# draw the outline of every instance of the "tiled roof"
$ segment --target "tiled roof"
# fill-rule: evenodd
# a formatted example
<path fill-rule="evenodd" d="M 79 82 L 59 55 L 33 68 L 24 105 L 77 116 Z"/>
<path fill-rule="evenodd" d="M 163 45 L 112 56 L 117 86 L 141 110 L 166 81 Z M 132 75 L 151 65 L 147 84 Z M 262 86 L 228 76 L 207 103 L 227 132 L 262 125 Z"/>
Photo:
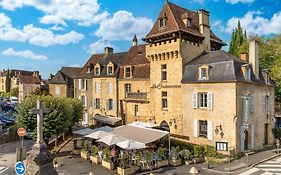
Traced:
<path fill-rule="evenodd" d="M 185 83 L 190 83 L 225 82 L 244 82 L 261 84 L 265 84 L 265 81 L 260 68 L 259 80 L 256 77 L 251 69 L 251 79 L 247 80 L 243 74 L 242 67 L 248 63 L 227 52 L 221 50 L 218 51 L 213 51 L 208 53 L 204 53 L 201 55 L 195 58 L 186 65 L 182 82 Z M 207 65 L 210 67 L 209 72 L 209 80 L 199 80 L 199 74 L 198 67 L 201 65 Z M 275 85 L 270 79 L 270 85 Z"/>
<path fill-rule="evenodd" d="M 172 3 L 168 1 L 166 1 L 163 7 L 157 20 L 151 30 L 146 36 L 144 39 L 146 39 L 174 32 L 182 31 L 199 37 L 203 37 L 199 30 L 199 17 L 198 12 L 196 12 L 183 8 Z M 225 45 L 225 43 L 211 31 L 211 40 L 218 43 L 222 45 Z M 191 27 L 187 27 L 182 20 L 182 16 L 185 16 L 191 19 L 192 19 L 192 25 Z M 166 17 L 167 19 L 166 26 L 163 28 L 159 28 L 158 19 L 163 18 L 161 17 Z"/>
<path fill-rule="evenodd" d="M 31 76 L 33 75 L 33 71 L 19 70 L 15 69 L 11 69 L 10 71 L 9 69 L 10 74 L 12 77 L 20 74 L 22 75 L 26 75 Z M 1 72 L 1 76 L 6 76 L 8 70 L 3 70 L 5 71 Z"/>
<path fill-rule="evenodd" d="M 18 78 L 19 82 L 23 84 L 41 84 L 41 81 L 39 77 L 37 76 L 31 76 L 23 75 L 19 75 Z"/>
<path fill-rule="evenodd" d="M 61 70 L 56 73 L 57 74 L 53 76 L 49 83 L 52 84 L 73 84 L 73 78 L 77 76 L 77 74 L 78 76 L 81 70 L 81 68 L 77 67 L 62 67 Z"/>

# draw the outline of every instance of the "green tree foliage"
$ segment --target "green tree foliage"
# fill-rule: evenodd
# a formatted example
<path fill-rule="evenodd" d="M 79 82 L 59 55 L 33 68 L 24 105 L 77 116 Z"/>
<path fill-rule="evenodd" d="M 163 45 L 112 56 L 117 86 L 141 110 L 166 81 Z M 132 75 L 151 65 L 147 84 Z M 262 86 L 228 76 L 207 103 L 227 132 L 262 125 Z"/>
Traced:
<path fill-rule="evenodd" d="M 245 30 L 244 33 L 239 20 L 238 19 L 238 23 L 237 28 L 234 29 L 232 33 L 231 39 L 229 47 L 229 53 L 234 54 L 232 55 L 240 56 L 240 54 L 246 52 L 248 49 L 247 34 Z"/>
<path fill-rule="evenodd" d="M 32 93 L 32 95 L 36 95 L 45 96 L 50 95 L 48 91 L 40 89 L 41 88 L 36 88 Z"/>
<path fill-rule="evenodd" d="M 44 141 L 50 138 L 53 136 L 57 136 L 68 131 L 74 123 L 79 121 L 82 116 L 83 110 L 83 105 L 79 100 L 75 99 L 61 98 L 49 96 L 42 96 L 32 95 L 24 100 L 19 106 L 17 117 L 18 117 L 18 121 L 20 126 L 25 128 L 33 133 L 35 137 L 36 133 L 36 115 L 29 113 L 29 110 L 36 108 L 36 101 L 39 99 L 43 101 L 44 107 L 49 109 L 49 111 L 43 115 L 43 131 Z M 82 105 L 82 110 L 81 108 Z"/>
<path fill-rule="evenodd" d="M 6 85 L 6 92 L 10 92 L 11 88 L 11 78 L 9 69 L 8 68 L 6 75 L 6 83 L 5 81 Z"/>
<path fill-rule="evenodd" d="M 275 139 L 281 140 L 281 128 L 273 128 L 272 130 L 273 136 L 274 134 Z"/>
<path fill-rule="evenodd" d="M 11 90 L 10 94 L 11 96 L 18 97 L 19 93 L 19 87 L 15 87 Z"/>

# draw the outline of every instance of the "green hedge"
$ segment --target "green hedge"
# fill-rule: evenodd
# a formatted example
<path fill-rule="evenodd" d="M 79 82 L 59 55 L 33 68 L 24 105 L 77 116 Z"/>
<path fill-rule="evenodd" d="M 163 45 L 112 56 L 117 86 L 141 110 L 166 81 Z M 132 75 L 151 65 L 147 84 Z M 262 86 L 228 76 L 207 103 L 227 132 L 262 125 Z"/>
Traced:
<path fill-rule="evenodd" d="M 179 140 L 171 138 L 170 141 L 171 147 L 179 147 L 180 149 L 181 150 L 186 149 L 188 150 L 192 153 L 194 153 L 194 146 L 196 145 L 194 145 L 190 143 L 189 143 Z M 163 140 L 164 144 L 168 147 L 168 138 L 164 138 Z"/>

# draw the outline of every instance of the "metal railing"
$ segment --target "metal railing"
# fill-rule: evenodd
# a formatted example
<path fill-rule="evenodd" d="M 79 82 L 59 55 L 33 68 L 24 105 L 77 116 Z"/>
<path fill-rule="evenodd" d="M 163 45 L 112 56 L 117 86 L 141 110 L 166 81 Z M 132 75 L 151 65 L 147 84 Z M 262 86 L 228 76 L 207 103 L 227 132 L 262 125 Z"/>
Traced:
<path fill-rule="evenodd" d="M 126 94 L 126 99 L 134 99 L 143 100 L 147 100 L 148 98 L 148 93 L 146 92 L 129 92 L 127 93 Z"/>

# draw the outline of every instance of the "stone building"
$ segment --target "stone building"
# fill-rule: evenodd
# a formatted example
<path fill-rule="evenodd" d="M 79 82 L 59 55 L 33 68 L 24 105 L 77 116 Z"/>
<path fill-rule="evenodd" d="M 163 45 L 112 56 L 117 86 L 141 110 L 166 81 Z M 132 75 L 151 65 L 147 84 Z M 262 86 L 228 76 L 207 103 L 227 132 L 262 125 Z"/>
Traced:
<path fill-rule="evenodd" d="M 38 89 L 41 89 L 41 80 L 40 76 L 38 76 L 34 74 L 35 75 L 30 76 L 26 75 L 19 75 L 17 78 L 17 84 L 19 88 L 19 95 L 18 99 L 20 103 L 22 101 L 27 97 L 33 92 Z"/>
<path fill-rule="evenodd" d="M 74 96 L 74 78 L 80 74 L 81 68 L 75 67 L 63 67 L 53 76 L 51 76 L 51 78 L 49 81 L 49 93 L 53 96 L 66 97 L 73 98 Z"/>
<path fill-rule="evenodd" d="M 219 150 L 225 152 L 230 149 L 240 152 L 250 149 L 259 149 L 272 142 L 271 128 L 273 127 L 274 107 L 274 85 L 265 69 L 260 71 L 258 57 L 258 45 L 256 41 L 251 42 L 249 56 L 243 55 L 240 59 L 219 49 L 226 44 L 214 34 L 210 28 L 209 19 L 209 12 L 205 10 L 191 11 L 166 1 L 160 13 L 151 30 L 143 39 L 147 44 L 139 45 L 135 35 L 132 46 L 127 52 L 119 53 L 114 53 L 112 48 L 105 48 L 104 54 L 94 54 L 85 65 L 76 79 L 74 87 L 75 97 L 81 99 L 85 107 L 84 119 L 82 123 L 86 125 L 94 124 L 115 126 L 122 123 L 124 124 L 139 121 L 147 122 L 157 126 L 161 129 L 170 131 L 171 136 L 196 144 L 206 144 L 214 146 Z"/>

